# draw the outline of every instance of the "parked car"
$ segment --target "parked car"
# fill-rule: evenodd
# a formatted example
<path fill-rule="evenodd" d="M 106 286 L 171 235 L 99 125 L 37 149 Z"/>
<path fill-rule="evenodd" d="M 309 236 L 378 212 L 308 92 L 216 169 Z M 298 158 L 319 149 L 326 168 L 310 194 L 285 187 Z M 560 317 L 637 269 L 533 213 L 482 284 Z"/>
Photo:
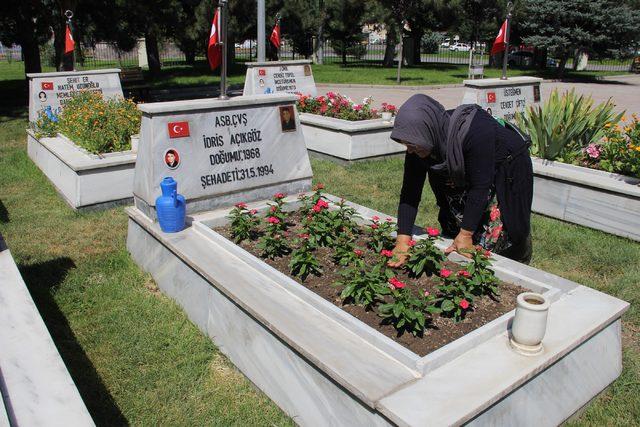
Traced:
<path fill-rule="evenodd" d="M 470 45 L 469 45 L 465 43 L 459 43 L 457 42 L 455 43 L 449 47 L 449 50 L 454 51 L 467 52 L 471 49 Z"/>
<path fill-rule="evenodd" d="M 443 42 L 440 45 L 440 47 L 447 48 L 451 47 L 450 46 L 450 40 L 449 38 L 445 38 Z"/>
<path fill-rule="evenodd" d="M 528 51 L 516 51 L 509 54 L 508 59 L 508 65 L 512 67 L 515 66 L 525 67 L 529 67 L 533 65 L 533 53 Z"/>

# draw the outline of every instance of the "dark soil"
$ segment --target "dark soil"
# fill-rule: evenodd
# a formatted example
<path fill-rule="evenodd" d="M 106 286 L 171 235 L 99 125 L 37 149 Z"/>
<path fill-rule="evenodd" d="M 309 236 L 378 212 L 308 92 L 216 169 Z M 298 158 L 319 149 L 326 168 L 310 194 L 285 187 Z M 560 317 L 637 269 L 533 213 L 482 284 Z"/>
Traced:
<path fill-rule="evenodd" d="M 330 302 L 417 354 L 423 356 L 453 341 L 510 311 L 515 308 L 517 295 L 527 290 L 514 284 L 501 282 L 499 286 L 500 295 L 494 298 L 483 296 L 474 298 L 474 309 L 467 312 L 464 319 L 457 323 L 451 319 L 437 315 L 433 316 L 422 336 L 414 336 L 410 333 L 399 334 L 392 325 L 382 324 L 381 319 L 374 310 L 365 310 L 363 307 L 351 304 L 343 304 L 340 295 L 342 287 L 333 285 L 342 278 L 339 273 L 344 267 L 334 264 L 332 248 L 321 247 L 316 250 L 316 256 L 323 269 L 322 277 L 310 275 L 303 282 L 299 277 L 291 276 L 289 267 L 290 255 L 273 260 L 263 258 L 263 261 L 277 269 Z M 432 277 L 411 278 L 403 269 L 397 269 L 396 277 L 418 292 L 428 291 L 433 295 L 437 295 L 436 286 L 440 283 L 438 278 Z M 261 250 L 257 248 L 258 239 L 249 241 L 245 240 L 238 245 L 259 258 Z M 364 256 L 366 265 L 372 265 L 380 261 L 380 256 L 367 249 Z M 226 238 L 232 240 L 229 226 L 213 228 Z M 358 239 L 356 245 L 362 249 L 366 248 L 367 236 L 364 232 Z M 290 237 L 296 236 L 302 230 L 296 225 L 289 228 Z M 454 271 L 461 268 L 455 263 L 447 262 L 446 267 Z M 292 224 L 299 224 L 296 214 L 291 219 Z"/>

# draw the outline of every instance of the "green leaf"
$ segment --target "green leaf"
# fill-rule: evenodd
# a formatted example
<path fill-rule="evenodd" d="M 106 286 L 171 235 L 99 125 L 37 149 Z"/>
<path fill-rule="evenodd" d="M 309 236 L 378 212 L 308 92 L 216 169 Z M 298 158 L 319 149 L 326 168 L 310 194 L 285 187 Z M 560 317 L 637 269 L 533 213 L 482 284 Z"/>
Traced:
<path fill-rule="evenodd" d="M 442 311 L 448 312 L 452 311 L 455 307 L 454 303 L 450 300 L 447 299 L 442 302 L 441 307 Z"/>

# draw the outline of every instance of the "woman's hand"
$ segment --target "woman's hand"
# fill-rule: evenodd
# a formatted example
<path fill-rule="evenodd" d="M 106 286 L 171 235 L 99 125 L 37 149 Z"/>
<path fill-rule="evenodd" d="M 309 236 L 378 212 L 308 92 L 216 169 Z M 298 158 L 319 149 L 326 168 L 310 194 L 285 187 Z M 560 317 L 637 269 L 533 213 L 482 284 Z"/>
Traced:
<path fill-rule="evenodd" d="M 470 253 L 473 249 L 473 239 L 472 241 L 473 232 L 467 230 L 461 229 L 457 236 L 449 247 L 445 249 L 445 254 L 449 254 L 454 251 L 467 258 L 471 258 L 471 253 Z"/>
<path fill-rule="evenodd" d="M 393 258 L 386 264 L 390 267 L 395 268 L 402 266 L 406 261 L 408 257 L 408 253 L 410 248 L 409 243 L 411 240 L 411 236 L 407 235 L 398 234 L 396 239 L 396 243 L 393 252 Z"/>

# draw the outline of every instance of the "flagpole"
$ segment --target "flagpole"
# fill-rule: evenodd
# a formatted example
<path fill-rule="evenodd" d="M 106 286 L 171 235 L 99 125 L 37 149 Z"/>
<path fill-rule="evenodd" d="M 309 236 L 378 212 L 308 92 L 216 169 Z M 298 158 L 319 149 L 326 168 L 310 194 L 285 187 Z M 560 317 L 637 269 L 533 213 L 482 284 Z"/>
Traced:
<path fill-rule="evenodd" d="M 224 100 L 228 99 L 226 90 L 227 66 L 227 0 L 219 0 L 218 12 L 219 20 L 219 33 L 221 48 L 222 59 L 221 64 L 221 74 L 219 99 Z"/>
<path fill-rule="evenodd" d="M 65 11 L 65 15 L 67 18 L 66 24 L 69 28 L 70 33 L 72 28 L 71 22 L 72 23 L 73 12 L 71 10 L 67 10 Z M 75 71 L 75 50 L 73 51 L 71 55 L 72 59 L 72 71 Z M 66 28 L 65 30 L 65 45 L 66 43 Z"/>
<path fill-rule="evenodd" d="M 509 49 L 510 35 L 511 23 L 513 4 L 510 0 L 507 4 L 506 26 L 505 33 L 505 50 L 503 56 L 503 63 L 501 80 L 507 80 L 507 70 Z"/>

